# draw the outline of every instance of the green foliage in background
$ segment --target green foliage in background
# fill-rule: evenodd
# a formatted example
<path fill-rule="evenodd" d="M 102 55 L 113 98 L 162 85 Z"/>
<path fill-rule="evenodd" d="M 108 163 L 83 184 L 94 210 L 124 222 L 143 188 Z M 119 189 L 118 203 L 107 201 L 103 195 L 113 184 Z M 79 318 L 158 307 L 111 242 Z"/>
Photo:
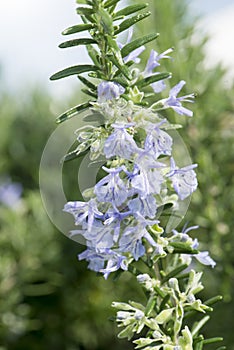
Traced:
<path fill-rule="evenodd" d="M 38 89 L 20 98 L 3 93 L 0 99 L 0 116 L 1 120 L 0 137 L 0 168 L 1 178 L 9 177 L 14 181 L 23 183 L 23 196 L 15 210 L 0 204 L 0 350 L 38 350 L 45 349 L 68 350 L 84 350 L 126 349 L 131 346 L 126 342 L 116 340 L 114 327 L 111 321 L 105 321 L 113 315 L 110 305 L 113 300 L 137 299 L 138 291 L 129 274 L 121 277 L 121 283 L 96 277 L 95 273 L 87 271 L 86 263 L 78 262 L 76 256 L 83 248 L 66 238 L 54 228 L 47 217 L 42 205 L 38 188 L 38 171 L 41 154 L 47 139 L 55 127 L 54 121 L 61 105 L 61 111 L 72 103 L 52 101 L 49 96 Z M 162 33 L 154 49 L 161 52 L 174 45 L 174 61 L 164 60 L 165 70 L 171 71 L 172 63 L 174 75 L 171 85 L 183 78 L 187 81 L 187 93 L 194 89 L 198 94 L 196 102 L 193 107 L 195 118 L 185 126 L 182 136 L 190 147 L 192 158 L 199 166 L 199 190 L 194 194 L 190 208 L 186 218 L 191 224 L 198 223 L 203 234 L 202 241 L 207 243 L 210 252 L 217 262 L 217 267 L 207 276 L 206 289 L 207 296 L 223 293 L 226 301 L 220 307 L 216 306 L 207 332 L 224 336 L 228 349 L 234 349 L 233 319 L 232 321 L 234 285 L 233 275 L 234 257 L 232 253 L 234 241 L 232 234 L 234 204 L 233 167 L 234 141 L 234 110 L 233 89 L 225 88 L 224 70 L 220 66 L 210 69 L 204 68 L 204 46 L 207 39 L 196 30 L 193 18 L 189 15 L 185 0 L 168 0 L 158 1 L 150 0 L 149 4 L 153 17 L 137 27 L 142 35 L 153 31 Z M 77 90 L 72 98 L 74 105 L 81 102 Z"/>

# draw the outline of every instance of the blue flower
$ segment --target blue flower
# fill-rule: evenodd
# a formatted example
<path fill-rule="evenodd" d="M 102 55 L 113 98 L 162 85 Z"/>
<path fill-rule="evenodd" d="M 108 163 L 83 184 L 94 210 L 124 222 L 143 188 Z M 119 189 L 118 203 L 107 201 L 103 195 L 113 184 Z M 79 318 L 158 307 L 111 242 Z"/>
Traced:
<path fill-rule="evenodd" d="M 183 228 L 181 233 L 180 233 L 175 230 L 173 230 L 174 236 L 177 240 L 177 236 L 181 242 L 188 242 L 191 244 L 191 248 L 198 250 L 199 244 L 199 243 L 196 237 L 194 240 L 187 234 L 187 233 L 192 230 L 196 229 L 200 226 L 196 226 L 198 225 L 187 228 L 185 227 Z M 213 267 L 211 268 L 215 267 L 216 263 L 209 255 L 209 253 L 208 251 L 204 251 L 196 254 L 186 254 L 188 255 L 182 254 L 185 258 L 188 257 L 193 257 L 197 259 L 198 261 L 204 265 L 209 265 Z"/>
<path fill-rule="evenodd" d="M 104 255 L 105 260 L 107 260 L 107 264 L 105 268 L 101 269 L 100 268 L 100 272 L 104 274 L 104 278 L 107 279 L 110 273 L 114 272 L 120 269 L 125 270 L 125 272 L 128 268 L 127 260 L 125 256 L 111 250 L 105 250 Z"/>
<path fill-rule="evenodd" d="M 145 254 L 145 248 L 142 242 L 143 237 L 144 238 L 148 241 L 150 245 L 156 247 L 156 243 L 153 239 L 149 233 L 146 228 L 146 226 L 156 224 L 160 221 L 156 220 L 145 220 L 145 218 L 139 213 L 137 213 L 138 218 L 137 223 L 135 226 L 128 226 L 123 233 L 122 236 L 119 241 L 119 248 L 121 252 L 130 252 L 136 261 L 142 256 Z"/>
<path fill-rule="evenodd" d="M 140 213 L 142 216 L 151 218 L 153 219 L 154 218 L 156 214 L 157 208 L 156 200 L 153 195 L 150 194 L 143 198 L 138 197 L 133 199 L 128 202 L 128 206 L 132 213 Z"/>
<path fill-rule="evenodd" d="M 159 194 L 161 190 L 161 186 L 164 181 L 165 181 L 161 173 L 156 169 L 144 169 L 143 166 L 140 170 L 139 168 L 139 174 L 133 177 L 131 181 L 131 185 L 140 196 L 144 200 L 148 195 L 153 194 Z"/>
<path fill-rule="evenodd" d="M 193 255 L 200 263 L 204 265 L 211 266 L 213 268 L 215 267 L 216 263 L 209 255 L 209 252 L 208 251 L 204 251 L 202 252 L 201 252 L 197 254 Z"/>
<path fill-rule="evenodd" d="M 193 164 L 179 169 L 180 168 L 176 167 L 175 163 L 173 158 L 171 158 L 171 171 L 167 174 L 167 178 L 168 176 L 172 182 L 173 186 L 179 197 L 182 200 L 189 196 L 190 194 L 196 190 L 197 186 L 198 185 L 195 171 L 193 169 L 197 167 L 197 164 Z"/>
<path fill-rule="evenodd" d="M 110 249 L 104 249 L 99 252 L 96 252 L 94 248 L 90 247 L 88 247 L 85 251 L 78 255 L 79 260 L 83 260 L 84 259 L 88 261 L 89 261 L 89 263 L 88 268 L 94 271 L 99 272 L 104 274 L 104 278 L 107 279 L 110 273 L 119 270 L 120 268 L 123 270 L 127 270 L 127 261 L 126 257 Z"/>
<path fill-rule="evenodd" d="M 104 146 L 104 152 L 107 158 L 110 158 L 114 156 L 118 156 L 122 158 L 129 159 L 138 151 L 138 148 L 133 138 L 133 136 L 128 133 L 126 129 L 133 125 L 132 123 L 130 124 L 112 124 L 115 130 L 106 140 Z"/>
<path fill-rule="evenodd" d="M 144 148 L 156 159 L 161 155 L 171 155 L 173 141 L 170 135 L 164 131 L 160 129 L 160 127 L 166 120 L 164 119 L 159 123 L 155 125 L 150 123 L 147 128 L 147 135 L 145 141 Z"/>
<path fill-rule="evenodd" d="M 102 213 L 98 210 L 96 201 L 92 198 L 91 200 L 87 202 L 77 201 L 71 201 L 66 203 L 63 210 L 66 212 L 73 214 L 73 215 L 75 219 L 75 223 L 76 225 L 88 223 L 88 231 L 90 231 L 94 223 L 95 219 L 99 219 L 103 218 L 103 213 Z"/>
<path fill-rule="evenodd" d="M 102 253 L 97 253 L 94 248 L 88 248 L 80 254 L 78 256 L 79 260 L 83 260 L 84 259 L 88 261 L 89 261 L 89 263 L 88 268 L 96 272 L 98 272 L 102 269 L 104 268 L 105 263 L 105 259 Z"/>
<path fill-rule="evenodd" d="M 171 48 L 167 50 L 160 54 L 158 54 L 155 50 L 151 50 L 150 56 L 148 60 L 144 71 L 144 75 L 145 77 L 150 76 L 153 72 L 153 71 L 156 67 L 160 66 L 160 65 L 159 61 L 164 58 L 169 58 L 171 57 L 166 55 L 174 50 Z"/>
<path fill-rule="evenodd" d="M 153 74 L 154 73 L 153 70 L 160 65 L 159 61 L 164 58 L 171 58 L 167 54 L 173 51 L 171 48 L 167 50 L 160 54 L 153 50 L 151 50 L 150 56 L 147 62 L 145 69 L 143 73 L 144 77 L 147 77 Z M 166 87 L 166 85 L 164 81 L 162 80 L 159 81 L 151 84 L 151 86 L 155 93 L 159 93 L 163 91 Z M 158 72 L 153 75 L 155 75 L 159 74 Z"/>
<path fill-rule="evenodd" d="M 105 218 L 104 225 L 111 225 L 111 226 L 113 230 L 113 241 L 116 242 L 118 241 L 120 233 L 121 223 L 124 219 L 131 215 L 132 215 L 132 211 L 120 212 L 114 205 L 112 209 L 111 207 L 106 213 Z"/>
<path fill-rule="evenodd" d="M 133 172 L 130 176 L 131 178 L 131 184 L 133 189 L 139 194 L 141 198 L 145 198 L 151 194 L 159 194 L 161 190 L 161 185 L 165 180 L 161 172 L 161 168 L 166 167 L 163 163 L 156 161 L 154 156 L 147 150 L 141 150 L 138 152 L 138 156 L 135 160 L 135 164 Z"/>
<path fill-rule="evenodd" d="M 98 92 L 98 103 L 102 103 L 108 101 L 108 100 L 117 99 L 124 93 L 125 89 L 124 87 L 123 87 L 119 84 L 115 82 L 109 81 L 102 81 L 98 86 L 97 90 Z"/>
<path fill-rule="evenodd" d="M 170 90 L 169 95 L 169 97 L 160 101 L 164 106 L 166 108 L 171 108 L 177 113 L 181 115 L 185 115 L 191 117 L 193 116 L 193 112 L 190 110 L 182 106 L 181 102 L 188 102 L 192 103 L 194 101 L 190 99 L 192 99 L 195 97 L 194 94 L 191 94 L 180 97 L 176 97 L 182 88 L 186 83 L 186 82 L 182 80 Z"/>
<path fill-rule="evenodd" d="M 213 268 L 215 267 L 216 263 L 209 255 L 209 252 L 207 251 L 202 251 L 204 252 L 200 252 L 191 256 L 195 257 L 201 264 L 209 266 L 209 265 Z M 195 239 L 192 246 L 193 249 L 198 249 L 199 243 L 197 239 Z"/>
<path fill-rule="evenodd" d="M 119 174 L 123 169 L 122 167 L 110 169 L 103 167 L 104 170 L 110 174 L 106 176 L 97 183 L 94 188 L 94 192 L 96 195 L 99 202 L 106 202 L 113 203 L 117 206 L 119 206 L 126 201 L 128 194 L 126 186 L 124 182 L 120 177 Z"/>
<path fill-rule="evenodd" d="M 106 226 L 100 221 L 96 221 L 92 226 L 92 230 L 88 230 L 88 229 L 87 225 L 83 224 L 82 230 L 74 230 L 70 232 L 70 237 L 72 237 L 76 235 L 81 235 L 86 239 L 86 243 L 88 246 L 92 246 L 98 252 L 103 249 L 110 248 L 112 248 L 114 243 L 113 237 L 114 225 Z"/>

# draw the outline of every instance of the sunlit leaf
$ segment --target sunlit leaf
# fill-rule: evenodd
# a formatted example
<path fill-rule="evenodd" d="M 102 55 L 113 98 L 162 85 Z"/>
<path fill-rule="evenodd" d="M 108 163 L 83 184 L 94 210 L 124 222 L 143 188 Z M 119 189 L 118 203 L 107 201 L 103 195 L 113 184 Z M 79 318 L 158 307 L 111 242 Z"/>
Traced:
<path fill-rule="evenodd" d="M 105 10 L 101 8 L 100 8 L 98 12 L 98 13 L 101 17 L 101 24 L 103 27 L 105 33 L 108 34 L 112 35 L 113 31 L 113 22 L 112 18 L 109 13 Z"/>
<path fill-rule="evenodd" d="M 93 24 L 89 23 L 84 23 L 86 24 L 81 24 L 72 26 L 65 29 L 62 33 L 63 35 L 67 35 L 76 33 L 92 29 L 94 26 Z"/>
<path fill-rule="evenodd" d="M 79 7 L 76 9 L 77 13 L 78 14 L 86 16 L 90 17 L 89 16 L 93 14 L 94 14 L 94 12 L 93 8 L 83 7 Z"/>
<path fill-rule="evenodd" d="M 147 7 L 149 5 L 145 3 L 146 4 L 137 4 L 128 6 L 125 8 L 119 11 L 114 14 L 114 17 L 117 17 L 126 16 L 141 10 Z"/>
<path fill-rule="evenodd" d="M 133 25 L 142 20 L 148 17 L 152 13 L 148 12 L 146 12 L 142 14 L 139 14 L 123 21 L 124 22 L 121 22 L 118 28 L 118 29 L 115 30 L 115 35 L 120 33 L 124 31 Z"/>
<path fill-rule="evenodd" d="M 79 39 L 74 39 L 64 42 L 59 45 L 59 48 L 67 48 L 75 46 L 84 45 L 96 44 L 97 43 L 94 39 L 90 38 L 77 38 Z"/>

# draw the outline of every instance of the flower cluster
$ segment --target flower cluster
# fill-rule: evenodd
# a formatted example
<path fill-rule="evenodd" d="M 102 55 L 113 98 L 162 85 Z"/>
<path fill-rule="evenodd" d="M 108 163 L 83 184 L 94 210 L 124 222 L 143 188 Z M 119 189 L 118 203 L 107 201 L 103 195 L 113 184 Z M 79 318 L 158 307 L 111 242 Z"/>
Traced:
<path fill-rule="evenodd" d="M 197 164 L 189 164 L 183 167 L 178 167 L 173 157 L 173 139 L 166 130 L 174 127 L 166 119 L 162 119 L 151 109 L 135 107 L 130 103 L 123 103 L 121 96 L 123 90 L 119 83 L 104 81 L 98 85 L 98 103 L 93 107 L 103 112 L 105 123 L 104 127 L 93 128 L 92 132 L 88 131 L 84 138 L 84 130 L 78 137 L 78 141 L 84 139 L 84 148 L 81 141 L 79 148 L 83 149 L 95 141 L 99 146 L 99 153 L 105 156 L 107 165 L 102 168 L 106 174 L 94 187 L 90 193 L 90 199 L 86 202 L 79 201 L 69 202 L 65 205 L 64 210 L 74 215 L 75 223 L 80 228 L 71 232 L 71 236 L 82 235 L 87 243 L 87 250 L 79 255 L 79 259 L 86 259 L 89 263 L 89 268 L 95 271 L 103 273 L 106 279 L 110 273 L 119 269 L 127 270 L 130 262 L 143 257 L 150 248 L 152 258 L 166 256 L 172 245 L 174 235 L 166 236 L 160 226 L 158 209 L 169 203 L 176 205 L 177 201 L 183 200 L 196 190 L 197 184 L 196 174 L 194 170 Z M 180 114 L 189 114 L 181 104 L 181 98 L 174 97 L 185 83 L 181 82 L 170 91 L 170 97 L 160 104 L 170 106 L 170 99 L 179 109 L 174 109 Z M 166 57 L 164 53 L 158 56 L 151 55 L 146 67 L 146 72 L 157 66 L 158 57 Z M 197 246 L 192 240 L 189 245 L 195 251 Z M 108 121 L 110 108 L 112 111 L 111 117 Z M 94 158 L 91 147 L 91 159 Z M 201 263 L 206 260 L 201 258 Z M 88 142 L 89 136 L 92 142 Z M 93 139 L 96 134 L 96 140 Z"/>

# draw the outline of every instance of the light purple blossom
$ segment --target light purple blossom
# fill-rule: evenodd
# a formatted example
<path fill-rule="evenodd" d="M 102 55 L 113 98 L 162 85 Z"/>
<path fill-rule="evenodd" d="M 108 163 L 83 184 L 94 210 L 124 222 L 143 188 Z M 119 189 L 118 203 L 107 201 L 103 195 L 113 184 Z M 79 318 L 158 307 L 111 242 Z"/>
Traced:
<path fill-rule="evenodd" d="M 161 185 L 165 180 L 160 170 L 166 166 L 163 163 L 156 161 L 154 156 L 152 156 L 152 153 L 147 150 L 141 150 L 138 152 L 138 156 L 135 160 L 135 164 L 133 172 L 130 176 L 131 178 L 131 184 L 133 189 L 139 194 L 142 199 L 151 194 L 159 194 L 161 190 Z"/>
<path fill-rule="evenodd" d="M 174 49 L 170 48 L 169 49 L 160 54 L 158 54 L 158 52 L 154 50 L 151 50 L 150 56 L 147 62 L 144 72 L 144 76 L 146 77 L 150 76 L 153 72 L 153 71 L 156 67 L 160 66 L 160 65 L 159 61 L 164 58 L 171 58 L 167 54 L 171 53 L 173 50 Z"/>
<path fill-rule="evenodd" d="M 154 73 L 154 69 L 161 65 L 160 64 L 159 61 L 164 58 L 171 58 L 167 54 L 172 52 L 174 50 L 171 48 L 167 50 L 160 54 L 158 54 L 155 50 L 151 50 L 150 56 L 147 62 L 143 75 L 145 78 L 152 75 L 156 75 L 160 73 L 158 72 Z M 153 89 L 155 93 L 159 93 L 163 91 L 166 87 L 164 80 L 160 80 L 151 84 L 151 86 Z"/>
<path fill-rule="evenodd" d="M 98 210 L 96 201 L 92 198 L 91 200 L 87 202 L 77 201 L 71 201 L 66 203 L 63 210 L 66 212 L 70 213 L 74 216 L 76 225 L 81 225 L 87 223 L 88 225 L 88 231 L 90 231 L 94 223 L 95 219 L 99 219 L 103 218 L 103 213 L 102 213 Z"/>
<path fill-rule="evenodd" d="M 119 243 L 119 247 L 120 251 L 125 252 L 130 252 L 136 261 L 142 256 L 145 254 L 145 248 L 142 242 L 142 239 L 145 238 L 152 246 L 156 246 L 156 243 L 151 236 L 147 230 L 146 227 L 148 225 L 148 221 L 143 219 L 143 217 L 142 216 L 143 221 L 138 221 L 138 224 L 134 226 L 128 226 L 121 236 Z M 154 223 L 158 223 L 158 221 L 154 219 Z"/>
<path fill-rule="evenodd" d="M 89 261 L 89 263 L 88 268 L 94 271 L 103 273 L 104 274 L 104 278 L 107 279 L 110 273 L 119 270 L 120 268 L 123 270 L 127 270 L 127 264 L 126 257 L 110 249 L 104 249 L 97 253 L 94 248 L 90 247 L 88 247 L 85 251 L 78 255 L 79 260 L 83 260 L 84 259 L 88 261 Z"/>
<path fill-rule="evenodd" d="M 138 148 L 134 140 L 132 135 L 130 135 L 126 129 L 133 125 L 134 124 L 119 124 L 115 123 L 117 124 L 112 124 L 115 130 L 107 139 L 105 142 L 104 147 L 104 152 L 107 158 L 110 158 L 114 156 L 118 156 L 127 159 L 131 159 L 131 158 L 138 150 Z"/>
<path fill-rule="evenodd" d="M 164 106 L 166 108 L 171 108 L 177 113 L 181 115 L 185 115 L 191 117 L 193 116 L 193 112 L 187 108 L 183 107 L 181 102 L 188 102 L 193 103 L 193 98 L 195 97 L 193 93 L 185 96 L 177 97 L 178 94 L 186 83 L 186 82 L 182 80 L 170 90 L 169 95 L 169 97 L 160 101 Z"/>
<path fill-rule="evenodd" d="M 193 169 L 197 167 L 197 164 L 194 164 L 181 168 L 176 167 L 175 162 L 173 158 L 171 158 L 171 171 L 167 174 L 167 178 L 168 176 L 172 182 L 174 188 L 180 199 L 182 200 L 186 198 L 193 192 L 196 190 L 198 184 L 195 171 Z"/>
<path fill-rule="evenodd" d="M 104 278 L 107 279 L 110 273 L 114 272 L 120 269 L 125 270 L 125 271 L 128 269 L 127 260 L 125 256 L 118 253 L 110 250 L 105 250 L 106 256 L 104 255 L 105 259 L 106 257 L 107 263 L 106 268 L 99 270 L 104 274 Z"/>
<path fill-rule="evenodd" d="M 79 260 L 83 260 L 84 259 L 88 261 L 89 261 L 89 263 L 88 268 L 96 272 L 99 272 L 103 267 L 104 269 L 105 259 L 102 253 L 103 252 L 97 253 L 94 248 L 88 248 L 80 254 L 78 256 Z"/>
<path fill-rule="evenodd" d="M 113 235 L 114 227 L 112 226 L 107 227 L 100 221 L 94 221 L 96 222 L 92 225 L 92 229 L 88 230 L 87 224 L 83 224 L 83 226 L 81 230 L 74 230 L 70 232 L 70 237 L 73 237 L 77 235 L 82 235 L 86 240 L 86 244 L 91 247 L 95 248 L 95 249 L 98 253 L 100 250 L 108 248 L 112 248 L 114 243 L 113 239 Z"/>
<path fill-rule="evenodd" d="M 108 100 L 117 99 L 125 92 L 125 88 L 119 84 L 115 82 L 109 81 L 102 81 L 98 86 L 97 90 L 98 92 L 98 103 L 102 103 L 108 101 Z"/>
<path fill-rule="evenodd" d="M 171 155 L 173 141 L 170 135 L 164 131 L 160 129 L 160 127 L 166 120 L 164 119 L 159 123 L 155 125 L 150 123 L 148 126 L 147 135 L 145 141 L 144 147 L 153 157 L 157 158 L 161 155 Z"/>
<path fill-rule="evenodd" d="M 120 212 L 117 208 L 113 206 L 113 208 L 110 208 L 107 212 L 105 216 L 104 226 L 105 225 L 111 225 L 111 227 L 113 230 L 113 241 L 116 242 L 118 241 L 120 233 L 121 223 L 124 219 L 133 214 L 132 213 L 131 211 Z"/>
<path fill-rule="evenodd" d="M 179 237 L 180 241 L 183 242 L 190 242 L 192 248 L 198 251 L 199 243 L 196 237 L 194 240 L 187 234 L 187 233 L 192 230 L 196 229 L 200 226 L 195 225 L 197 226 L 192 226 L 188 228 L 183 228 L 181 233 L 180 233 L 175 230 L 173 230 L 175 237 Z M 207 251 L 201 251 L 203 252 L 199 252 L 196 254 L 182 254 L 186 257 L 193 257 L 197 259 L 200 263 L 204 265 L 209 265 L 213 267 L 211 268 L 215 267 L 216 263 L 209 255 L 209 252 Z"/>
<path fill-rule="evenodd" d="M 209 252 L 207 251 L 202 251 L 204 252 L 200 252 L 191 256 L 195 257 L 201 264 L 211 266 L 213 268 L 215 267 L 216 263 L 209 255 Z M 197 239 L 195 239 L 192 246 L 193 249 L 198 249 L 199 243 Z"/>
<path fill-rule="evenodd" d="M 145 199 L 148 195 L 153 194 L 159 194 L 161 190 L 161 186 L 164 181 L 165 181 L 162 175 L 159 170 L 155 169 L 145 169 L 142 167 L 139 172 L 139 174 L 134 177 L 131 182 L 132 186 L 141 197 L 143 199 Z"/>
<path fill-rule="evenodd" d="M 151 194 L 149 195 L 148 195 L 144 198 L 140 198 L 138 195 L 138 197 L 133 199 L 128 202 L 128 206 L 130 210 L 133 214 L 134 216 L 134 213 L 140 213 L 142 216 L 152 218 L 152 219 L 155 217 L 157 209 L 157 206 L 155 197 Z"/>
<path fill-rule="evenodd" d="M 124 182 L 120 177 L 119 173 L 123 170 L 122 167 L 110 169 L 103 167 L 104 170 L 110 174 L 106 176 L 97 183 L 94 188 L 94 192 L 96 195 L 99 202 L 108 202 L 113 203 L 117 206 L 119 206 L 126 201 L 128 194 L 126 186 Z"/>

